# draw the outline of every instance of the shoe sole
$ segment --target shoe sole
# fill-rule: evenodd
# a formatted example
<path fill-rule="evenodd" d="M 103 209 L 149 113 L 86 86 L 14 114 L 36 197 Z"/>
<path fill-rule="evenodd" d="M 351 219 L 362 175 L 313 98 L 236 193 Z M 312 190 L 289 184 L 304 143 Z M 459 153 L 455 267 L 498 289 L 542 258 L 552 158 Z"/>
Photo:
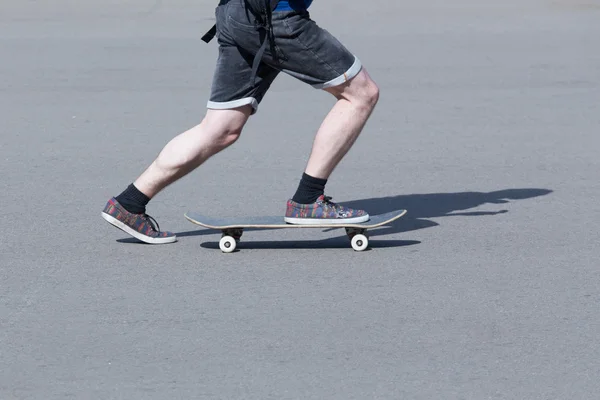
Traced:
<path fill-rule="evenodd" d="M 297 218 L 285 217 L 284 220 L 287 223 L 298 225 L 327 225 L 334 224 L 338 225 L 355 224 L 365 222 L 369 220 L 369 214 L 364 216 L 349 218 Z"/>
<path fill-rule="evenodd" d="M 176 241 L 176 236 L 164 238 L 152 238 L 142 234 L 136 231 L 123 223 L 117 219 L 109 215 L 102 211 L 101 215 L 107 222 L 139 240 L 145 243 L 152 244 L 163 244 L 172 243 Z"/>

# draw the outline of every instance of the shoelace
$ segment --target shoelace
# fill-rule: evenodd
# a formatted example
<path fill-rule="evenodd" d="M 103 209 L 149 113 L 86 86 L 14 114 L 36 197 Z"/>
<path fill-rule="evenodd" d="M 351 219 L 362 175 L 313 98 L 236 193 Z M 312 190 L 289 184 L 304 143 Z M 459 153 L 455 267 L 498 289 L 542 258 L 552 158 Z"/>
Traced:
<path fill-rule="evenodd" d="M 332 197 L 328 196 L 324 196 L 323 201 L 323 203 L 335 209 L 336 210 L 338 210 L 339 207 L 338 204 L 335 203 L 331 201 L 332 199 Z"/>
<path fill-rule="evenodd" d="M 158 233 L 160 232 L 159 224 L 157 222 L 154 218 L 146 214 L 144 214 L 143 218 L 148 222 L 153 230 Z"/>

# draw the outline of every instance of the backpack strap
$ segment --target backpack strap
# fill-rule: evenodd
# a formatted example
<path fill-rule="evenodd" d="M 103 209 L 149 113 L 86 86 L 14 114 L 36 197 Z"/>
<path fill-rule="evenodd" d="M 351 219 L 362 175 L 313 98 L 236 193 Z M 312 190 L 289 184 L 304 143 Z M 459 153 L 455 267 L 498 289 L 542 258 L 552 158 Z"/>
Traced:
<path fill-rule="evenodd" d="M 265 19 L 264 23 L 260 27 L 262 32 L 264 32 L 264 37 L 260 48 L 256 54 L 253 61 L 251 80 L 254 84 L 259 66 L 264 54 L 266 50 L 267 44 L 270 43 L 273 47 L 274 41 L 274 36 L 272 26 L 272 13 L 274 9 L 278 6 L 279 0 L 265 0 L 265 10 L 264 8 Z M 273 51 L 273 56 L 276 57 L 275 51 Z"/>
<path fill-rule="evenodd" d="M 202 37 L 202 39 L 203 41 L 207 43 L 208 43 L 215 37 L 217 29 L 216 24 Z"/>

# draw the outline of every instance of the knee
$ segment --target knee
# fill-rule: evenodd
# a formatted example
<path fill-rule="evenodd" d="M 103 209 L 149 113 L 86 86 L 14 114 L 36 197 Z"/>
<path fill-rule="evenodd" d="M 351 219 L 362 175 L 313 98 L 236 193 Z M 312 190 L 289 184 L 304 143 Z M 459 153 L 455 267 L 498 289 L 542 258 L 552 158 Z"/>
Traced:
<path fill-rule="evenodd" d="M 333 93 L 339 98 L 343 98 L 349 101 L 358 108 L 363 109 L 368 112 L 372 111 L 375 107 L 379 100 L 380 94 L 380 90 L 378 86 L 364 69 L 338 93 Z"/>
<path fill-rule="evenodd" d="M 363 91 L 363 97 L 362 101 L 370 108 L 373 109 L 376 105 L 378 103 L 380 94 L 380 90 L 377 84 L 373 80 L 369 78 L 365 84 Z"/>
<path fill-rule="evenodd" d="M 357 89 L 358 99 L 360 103 L 370 109 L 374 108 L 378 102 L 380 94 L 380 90 L 378 86 L 364 69 L 361 73 L 361 78 Z"/>
<path fill-rule="evenodd" d="M 236 118 L 228 119 L 216 119 L 206 118 L 202 123 L 204 132 L 210 137 L 210 141 L 217 150 L 221 150 L 235 143 L 239 138 L 243 129 L 245 121 Z"/>
<path fill-rule="evenodd" d="M 234 124 L 222 126 L 215 131 L 215 143 L 218 147 L 225 148 L 235 143 L 240 137 L 242 132 L 243 126 L 239 126 Z"/>

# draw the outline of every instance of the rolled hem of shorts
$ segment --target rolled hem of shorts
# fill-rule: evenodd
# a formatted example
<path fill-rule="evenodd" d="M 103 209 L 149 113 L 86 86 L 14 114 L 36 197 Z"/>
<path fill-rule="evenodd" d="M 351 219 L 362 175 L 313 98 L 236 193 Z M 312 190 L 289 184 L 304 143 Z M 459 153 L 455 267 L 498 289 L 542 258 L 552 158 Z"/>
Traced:
<path fill-rule="evenodd" d="M 355 57 L 355 62 L 345 73 L 334 79 L 325 83 L 313 85 L 314 89 L 324 89 L 334 87 L 342 84 L 350 80 L 356 76 L 360 72 L 362 68 L 362 64 L 360 60 Z"/>
<path fill-rule="evenodd" d="M 252 114 L 256 113 L 258 106 L 258 101 L 252 97 L 250 97 L 241 99 L 227 102 L 220 102 L 208 101 L 207 108 L 211 109 L 224 110 L 238 108 L 247 105 L 251 105 L 253 109 Z"/>

